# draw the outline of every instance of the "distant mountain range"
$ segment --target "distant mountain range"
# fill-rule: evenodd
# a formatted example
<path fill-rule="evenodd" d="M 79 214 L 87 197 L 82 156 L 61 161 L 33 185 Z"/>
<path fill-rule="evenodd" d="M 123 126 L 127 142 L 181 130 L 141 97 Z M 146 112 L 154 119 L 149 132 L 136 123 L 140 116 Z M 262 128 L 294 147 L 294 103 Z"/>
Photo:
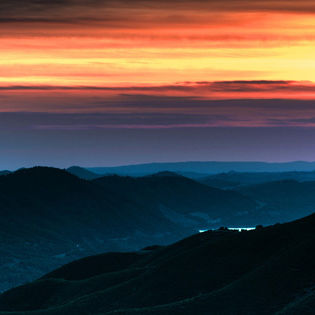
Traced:
<path fill-rule="evenodd" d="M 250 314 L 314 314 L 315 302 L 315 214 L 306 218 L 290 223 L 276 225 L 247 232 L 213 231 L 198 234 L 166 247 L 153 247 L 133 253 L 110 253 L 85 258 L 62 267 L 34 282 L 7 292 L 0 296 L 0 315 L 19 314 L 57 315 L 64 314 L 90 315 L 97 314 L 178 315 L 197 314 L 201 315 Z"/>
<path fill-rule="evenodd" d="M 300 182 L 309 181 L 315 181 L 315 171 L 298 171 L 278 172 L 274 171 L 266 172 L 243 172 L 229 171 L 227 172 L 209 175 L 193 172 L 189 172 L 162 170 L 157 173 L 175 173 L 198 181 L 209 186 L 224 189 L 235 189 L 236 187 L 257 184 L 275 181 L 288 180 L 295 180 Z M 104 174 L 94 172 L 85 168 L 74 166 L 67 169 L 68 172 L 80 178 L 90 180 L 99 178 L 108 175 L 117 175 L 124 176 L 141 177 L 139 174 L 133 175 L 133 172 L 128 172 L 131 174 L 121 174 L 119 170 L 108 172 L 106 170 Z M 156 174 L 149 172 L 145 176 Z M 5 175 L 10 172 L 4 171 Z"/>
<path fill-rule="evenodd" d="M 133 176 L 143 176 L 164 171 L 170 171 L 178 173 L 188 177 L 199 178 L 206 175 L 215 174 L 233 171 L 238 172 L 283 172 L 306 171 L 315 171 L 315 162 L 309 162 L 301 161 L 281 163 L 253 162 L 221 162 L 212 161 L 208 162 L 185 162 L 163 163 L 155 163 L 132 165 L 113 167 L 91 167 L 87 169 L 95 173 L 104 175 L 107 174 L 126 175 Z"/>
<path fill-rule="evenodd" d="M 97 174 L 84 168 L 76 166 L 73 166 L 69 168 L 68 167 L 67 172 L 68 172 L 82 179 L 91 180 L 104 176 L 105 175 L 99 174 Z"/>
<path fill-rule="evenodd" d="M 165 245 L 202 230 L 218 228 L 222 226 L 237 227 L 251 227 L 260 224 L 266 225 L 296 219 L 315 212 L 315 182 L 280 181 L 248 185 L 244 183 L 231 189 L 211 187 L 205 179 L 194 180 L 169 171 L 165 171 L 142 177 L 133 177 L 113 175 L 101 176 L 77 167 L 66 170 L 43 167 L 36 167 L 31 169 L 22 169 L 0 177 L 0 291 L 30 281 L 55 268 L 75 259 L 107 251 L 130 251 L 153 244 Z"/>
<path fill-rule="evenodd" d="M 310 212 L 315 211 L 315 181 L 299 182 L 295 180 L 283 180 L 281 181 L 270 182 L 242 187 L 236 190 L 264 205 L 260 209 L 261 213 L 265 211 L 280 217 L 285 217 L 286 222 L 294 218 L 298 215 L 304 216 L 310 214 Z"/>
<path fill-rule="evenodd" d="M 111 250 L 130 250 L 146 246 L 153 243 L 166 244 L 172 242 L 206 227 L 217 227 L 222 224 L 231 224 L 234 220 L 242 221 L 242 217 L 238 213 L 244 211 L 253 213 L 257 206 L 256 202 L 238 192 L 233 192 L 216 189 L 175 174 L 167 173 L 137 179 L 128 177 L 110 176 L 88 181 L 79 178 L 63 170 L 43 167 L 29 169 L 22 169 L 6 176 L 0 176 L 0 250 L 2 254 L 0 262 L 0 291 L 32 279 L 64 263 L 84 256 Z"/>
<path fill-rule="evenodd" d="M 307 172 L 295 171 L 293 172 L 255 172 L 251 173 L 231 172 L 217 174 L 204 177 L 197 179 L 202 183 L 206 184 L 212 187 L 227 189 L 234 189 L 237 187 L 251 185 L 259 184 L 276 181 L 289 180 L 295 180 L 300 182 L 311 181 L 315 181 L 315 171 Z"/>

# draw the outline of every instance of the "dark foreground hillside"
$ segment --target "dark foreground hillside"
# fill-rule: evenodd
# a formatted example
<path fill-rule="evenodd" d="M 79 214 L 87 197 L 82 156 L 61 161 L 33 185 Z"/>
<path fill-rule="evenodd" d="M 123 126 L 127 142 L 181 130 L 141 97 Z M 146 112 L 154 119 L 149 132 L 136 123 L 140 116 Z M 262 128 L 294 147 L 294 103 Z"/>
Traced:
<path fill-rule="evenodd" d="M 67 265 L 30 284 L 8 291 L 0 296 L 0 314 L 99 314 L 260 314 L 314 314 L 315 300 L 315 214 L 308 217 L 288 224 L 276 225 L 247 232 L 215 231 L 198 234 L 167 247 L 157 247 L 133 253 L 110 253 L 86 258 Z"/>
<path fill-rule="evenodd" d="M 181 176 L 169 174 L 136 179 L 126 177 L 110 176 L 88 181 L 79 178 L 63 170 L 43 167 L 29 169 L 24 169 L 0 177 L 0 292 L 33 280 L 50 271 L 73 260 L 109 251 L 126 251 L 137 250 L 153 243 L 168 244 L 193 234 L 202 229 L 216 225 L 227 225 L 238 220 L 245 225 L 247 213 L 252 213 L 256 224 L 261 223 L 255 217 L 257 203 L 237 192 L 230 192 L 212 188 Z M 246 216 L 240 216 L 239 212 L 245 212 Z"/>

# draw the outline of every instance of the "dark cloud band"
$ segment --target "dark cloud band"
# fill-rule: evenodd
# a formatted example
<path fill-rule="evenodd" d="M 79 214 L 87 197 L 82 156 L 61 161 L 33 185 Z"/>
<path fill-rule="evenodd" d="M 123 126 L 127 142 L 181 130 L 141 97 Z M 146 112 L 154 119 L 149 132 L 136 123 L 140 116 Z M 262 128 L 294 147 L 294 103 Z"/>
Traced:
<path fill-rule="evenodd" d="M 315 92 L 315 83 L 304 81 L 286 81 L 282 80 L 278 81 L 262 80 L 255 80 L 253 81 L 220 81 L 212 82 L 208 81 L 194 82 L 179 82 L 172 85 L 150 86 L 122 86 L 118 87 L 104 86 L 61 86 L 39 85 L 12 85 L 0 86 L 0 91 L 28 90 L 49 91 L 57 90 L 70 91 L 83 91 L 87 90 L 96 91 L 115 91 L 128 95 L 128 92 L 137 92 L 141 91 L 152 92 L 179 91 L 193 92 L 194 90 L 206 89 L 210 92 L 212 90 L 218 92 L 218 91 L 225 92 L 256 92 L 267 91 L 267 92 L 279 90 L 279 91 L 283 90 L 299 92 Z"/>
<path fill-rule="evenodd" d="M 73 23 L 93 21 L 124 21 L 129 16 L 124 13 L 131 11 L 136 17 L 146 19 L 142 12 L 161 12 L 164 10 L 169 12 L 169 22 L 174 21 L 181 21 L 183 16 L 195 11 L 207 12 L 211 13 L 216 12 L 285 12 L 308 13 L 315 12 L 315 2 L 310 0 L 294 1 L 280 0 L 276 1 L 268 0 L 253 1 L 247 0 L 205 1 L 177 0 L 170 1 L 164 0 L 150 0 L 146 1 L 142 0 L 125 1 L 121 0 L 112 1 L 104 0 L 54 0 L 50 1 L 36 0 L 2 0 L 0 3 L 0 22 L 5 23 L 34 23 L 38 22 L 57 23 Z"/>

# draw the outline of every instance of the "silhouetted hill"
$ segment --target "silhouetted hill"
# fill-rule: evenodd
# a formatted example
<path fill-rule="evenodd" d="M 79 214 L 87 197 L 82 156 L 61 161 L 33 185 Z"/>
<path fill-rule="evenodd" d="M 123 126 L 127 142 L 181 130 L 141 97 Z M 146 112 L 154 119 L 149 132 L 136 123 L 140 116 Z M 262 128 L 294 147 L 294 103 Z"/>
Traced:
<path fill-rule="evenodd" d="M 69 167 L 71 168 L 66 169 L 66 171 L 82 179 L 90 180 L 95 179 L 101 177 L 101 175 L 97 174 L 87 170 L 87 169 L 76 166 Z"/>
<path fill-rule="evenodd" d="M 0 315 L 17 314 L 51 315 L 74 314 L 80 315 L 91 314 L 198 314 L 202 315 L 211 314 L 313 314 L 315 285 L 315 214 L 301 220 L 281 225 L 280 224 L 248 232 L 210 231 L 192 236 L 170 246 L 159 248 L 155 250 L 130 253 L 111 253 L 90 257 L 68 264 L 36 281 L 9 291 L 0 296 Z"/>
<path fill-rule="evenodd" d="M 237 192 L 231 191 L 225 191 L 207 186 L 185 177 L 171 172 L 165 172 L 140 178 L 126 177 L 115 176 L 117 175 L 103 177 L 93 181 L 116 194 L 121 194 L 126 198 L 147 207 L 155 209 L 173 222 L 188 227 L 197 227 L 201 228 L 215 226 L 222 224 L 232 224 L 247 223 L 246 219 L 240 212 L 248 214 L 254 213 L 257 205 L 253 200 Z"/>
<path fill-rule="evenodd" d="M 190 162 L 157 163 L 129 165 L 114 167 L 92 167 L 86 169 L 99 174 L 110 174 L 134 176 L 144 176 L 164 171 L 169 171 L 179 173 L 188 176 L 189 173 L 194 174 L 215 174 L 233 171 L 238 172 L 275 172 L 314 171 L 315 169 L 315 162 L 309 162 L 301 161 L 282 163 L 252 162 L 219 162 L 215 161 L 203 162 L 194 161 Z M 198 176 L 194 176 L 194 178 L 198 178 Z"/>
<path fill-rule="evenodd" d="M 163 172 L 159 172 L 148 176 L 157 177 L 180 177 L 181 175 L 174 172 L 168 171 L 161 171 Z"/>
<path fill-rule="evenodd" d="M 94 223 L 102 221 L 102 219 L 112 226 L 115 220 L 117 221 L 111 230 L 115 229 L 124 230 L 128 225 L 132 225 L 137 221 L 140 223 L 138 229 L 143 223 L 150 224 L 147 222 L 140 222 L 145 216 L 141 218 L 137 218 L 135 211 L 143 211 L 144 209 L 130 200 L 126 200 L 120 195 L 118 196 L 107 190 L 102 186 L 94 182 L 87 181 L 79 178 L 65 171 L 59 169 L 42 167 L 37 167 L 30 169 L 23 169 L 9 175 L 0 178 L 0 198 L 2 214 L 15 216 L 20 215 L 30 219 L 32 215 L 39 215 L 43 218 L 48 219 L 52 219 L 57 216 L 59 222 L 61 217 L 72 216 L 77 220 L 81 220 L 83 224 L 87 224 L 91 219 Z M 155 227 L 152 223 L 149 229 Z M 136 221 L 130 222 L 130 218 Z"/>
<path fill-rule="evenodd" d="M 255 226 L 259 224 L 268 224 L 297 218 L 314 211 L 315 197 L 315 185 L 311 182 L 300 183 L 294 182 L 289 185 L 269 184 L 264 188 L 244 187 L 239 191 L 223 190 L 211 187 L 172 172 L 165 172 L 138 178 L 115 176 L 107 176 L 91 180 L 85 180 L 77 177 L 64 170 L 44 167 L 36 167 L 31 169 L 22 169 L 5 176 L 0 176 L 0 271 L 0 291 L 33 279 L 65 263 L 85 256 L 107 251 L 128 251 L 146 247 L 152 244 L 166 245 L 201 230 L 223 226 Z"/>
<path fill-rule="evenodd" d="M 4 170 L 5 171 L 0 171 L 0 176 L 5 175 L 7 175 L 11 173 L 10 171 Z"/>
<path fill-rule="evenodd" d="M 6 176 L 0 176 L 0 249 L 1 253 L 0 264 L 2 272 L 0 276 L 0 291 L 29 280 L 68 261 L 91 254 L 113 249 L 127 250 L 146 246 L 153 242 L 159 242 L 166 243 L 175 240 L 189 232 L 171 222 L 160 213 L 150 212 L 147 207 L 109 191 L 97 183 L 84 180 L 62 170 L 51 168 L 36 167 L 31 169 L 23 169 Z"/>
<path fill-rule="evenodd" d="M 240 187 L 239 191 L 256 200 L 263 205 L 261 211 L 266 213 L 271 213 L 273 216 L 285 221 L 294 219 L 298 215 L 308 215 L 315 211 L 315 181 L 311 182 L 300 182 L 293 180 L 282 180 L 284 181 L 271 182 L 255 185 Z"/>
<path fill-rule="evenodd" d="M 111 250 L 133 250 L 153 244 L 168 244 L 202 229 L 232 224 L 260 223 L 255 216 L 256 203 L 239 193 L 215 189 L 173 173 L 164 173 L 137 179 L 128 177 L 110 176 L 88 181 L 77 177 L 64 170 L 44 167 L 36 167 L 31 169 L 22 169 L 6 176 L 0 176 L 0 250 L 2 254 L 0 258 L 0 291 L 33 279 L 67 262 L 85 256 Z M 246 209 L 245 215 L 238 214 Z"/>
<path fill-rule="evenodd" d="M 315 181 L 315 172 L 298 172 L 266 172 L 262 173 L 258 172 L 251 173 L 247 173 L 231 172 L 212 175 L 197 179 L 202 183 L 206 184 L 212 187 L 233 189 L 233 188 L 246 185 L 253 185 L 258 184 L 275 181 L 290 180 L 294 180 L 302 182 L 307 181 Z"/>

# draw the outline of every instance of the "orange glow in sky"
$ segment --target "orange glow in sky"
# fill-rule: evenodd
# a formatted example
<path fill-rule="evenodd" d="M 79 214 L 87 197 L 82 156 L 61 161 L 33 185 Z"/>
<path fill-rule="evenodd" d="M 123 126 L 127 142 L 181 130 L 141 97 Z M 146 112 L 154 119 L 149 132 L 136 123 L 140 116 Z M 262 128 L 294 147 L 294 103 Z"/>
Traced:
<path fill-rule="evenodd" d="M 297 5 L 292 2 L 280 0 L 240 1 L 228 0 L 224 3 L 220 1 L 147 1 L 137 0 L 130 2 L 122 1 L 73 0 L 44 3 L 30 0 L 29 5 L 18 6 L 15 2 L 5 1 L 0 5 L 0 85 L 1 93 L 0 111 L 22 110 L 26 111 L 39 110 L 36 100 L 44 96 L 54 98 L 59 95 L 60 105 L 41 107 L 43 111 L 66 111 L 66 104 L 72 98 L 88 95 L 97 99 L 121 99 L 121 95 L 184 97 L 215 100 L 226 99 L 315 99 L 315 36 L 315 6 L 312 1 L 304 0 Z M 88 111 L 92 108 L 88 103 L 71 110 Z M 22 102 L 25 98 L 30 100 L 27 104 Z"/>
<path fill-rule="evenodd" d="M 53 20 L 45 15 L 41 16 L 31 16 L 30 20 L 12 17 L 12 21 L 2 21 L 0 35 L 0 86 L 18 85 L 91 86 L 133 86 L 174 84 L 185 81 L 273 80 L 315 81 L 315 19 L 313 13 L 290 10 L 283 12 L 266 8 L 247 11 L 241 7 L 236 12 L 214 7 L 206 8 L 202 5 L 177 9 L 164 3 L 164 7 L 143 8 L 140 1 L 133 7 L 128 9 L 117 6 L 95 10 L 79 11 L 80 7 L 66 8 Z"/>
<path fill-rule="evenodd" d="M 37 164 L 64 165 L 70 161 L 79 165 L 102 165 L 106 156 L 108 164 L 178 160 L 253 159 L 264 160 L 315 159 L 313 142 L 315 129 L 315 0 L 72 0 L 0 0 L 0 163 L 11 168 Z M 130 151 L 135 153 L 132 159 Z"/>

